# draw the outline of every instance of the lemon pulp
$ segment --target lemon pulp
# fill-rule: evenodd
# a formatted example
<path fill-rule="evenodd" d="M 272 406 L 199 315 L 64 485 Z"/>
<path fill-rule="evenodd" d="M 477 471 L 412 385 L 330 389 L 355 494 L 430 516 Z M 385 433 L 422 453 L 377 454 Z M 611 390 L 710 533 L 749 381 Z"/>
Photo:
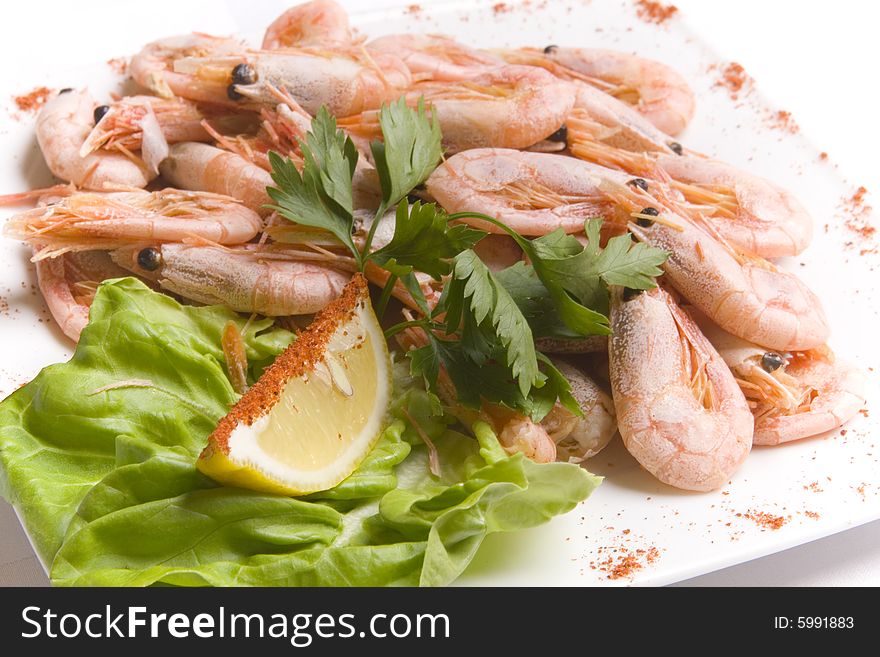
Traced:
<path fill-rule="evenodd" d="M 221 483 L 262 491 L 286 494 L 303 494 L 331 488 L 348 476 L 371 450 L 381 431 L 390 398 L 391 364 L 383 334 L 370 305 L 365 281 L 356 278 L 337 301 L 323 311 L 218 425 L 198 463 L 199 469 Z"/>

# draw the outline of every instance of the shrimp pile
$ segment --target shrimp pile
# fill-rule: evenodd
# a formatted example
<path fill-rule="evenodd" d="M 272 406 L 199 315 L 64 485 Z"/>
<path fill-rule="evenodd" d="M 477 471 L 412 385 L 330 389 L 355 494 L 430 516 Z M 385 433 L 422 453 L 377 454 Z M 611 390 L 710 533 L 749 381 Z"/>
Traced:
<path fill-rule="evenodd" d="M 194 303 L 223 304 L 236 311 L 279 318 L 313 314 L 336 297 L 357 266 L 332 237 L 286 221 L 268 209 L 272 150 L 302 165 L 301 144 L 319 107 L 330 110 L 361 152 L 353 183 L 355 215 L 373 217 L 382 196 L 368 141 L 382 137 L 377 116 L 384 105 L 401 98 L 413 106 L 423 101 L 441 127 L 445 157 L 418 195 L 452 213 L 483 213 L 532 238 L 560 230 L 581 235 L 586 218 L 603 217 L 603 240 L 622 233 L 669 253 L 658 287 L 649 291 L 611 289 L 611 338 L 538 341 L 569 382 L 582 415 L 557 404 L 540 422 L 488 402 L 479 410 L 460 408 L 449 378 L 440 372 L 440 390 L 450 411 L 465 421 L 480 419 L 493 425 L 505 450 L 540 461 L 583 461 L 597 455 L 616 435 L 644 469 L 669 486 L 696 491 L 714 490 L 726 483 L 756 445 L 778 445 L 831 431 L 851 419 L 864 405 L 864 376 L 827 347 L 831 328 L 817 296 L 800 280 L 771 259 L 800 254 L 812 242 L 812 218 L 792 194 L 772 182 L 686 148 L 682 141 L 697 101 L 686 80 L 669 66 L 631 54 L 581 47 L 479 49 L 439 35 L 403 34 L 368 40 L 352 29 L 345 11 L 333 0 L 316 0 L 292 7 L 270 24 L 259 47 L 233 38 L 194 33 L 155 40 L 133 56 L 129 70 L 141 93 L 98 100 L 85 89 L 63 89 L 48 100 L 36 120 L 36 137 L 48 168 L 63 184 L 2 198 L 5 203 L 37 202 L 8 221 L 4 233 L 30 246 L 44 300 L 63 333 L 75 342 L 88 320 L 88 307 L 101 280 L 133 274 L 153 287 Z M 490 233 L 475 249 L 491 270 L 497 271 L 524 259 L 517 244 L 488 221 L 462 219 Z M 403 350 L 422 346 L 428 337 L 414 328 L 397 335 Z M 405 314 L 420 312 L 401 284 L 395 291 Z M 425 279 L 425 297 L 436 304 L 439 285 Z M 367 269 L 375 284 L 383 284 L 388 272 Z M 374 243 L 390 240 L 384 219 Z M 364 239 L 369 226 L 359 225 L 353 239 Z"/>

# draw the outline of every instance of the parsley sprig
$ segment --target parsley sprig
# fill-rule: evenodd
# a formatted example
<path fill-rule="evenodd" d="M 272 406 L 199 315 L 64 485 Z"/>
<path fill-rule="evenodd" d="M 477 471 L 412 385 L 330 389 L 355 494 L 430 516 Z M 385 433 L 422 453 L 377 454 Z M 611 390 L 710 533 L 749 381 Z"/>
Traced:
<path fill-rule="evenodd" d="M 379 118 L 383 139 L 370 145 L 381 188 L 381 201 L 363 244 L 359 247 L 353 239 L 354 215 L 351 184 L 358 161 L 358 150 L 325 108 L 319 110 L 305 139 L 300 144 L 305 162 L 300 173 L 291 160 L 270 152 L 274 187 L 267 188 L 275 211 L 292 222 L 329 231 L 351 252 L 360 271 L 372 263 L 389 273 L 375 310 L 382 317 L 394 286 L 403 283 L 422 315 L 386 329 L 388 338 L 410 327 L 423 329 L 428 344 L 410 352 L 412 373 L 421 375 L 430 389 L 436 392 L 442 369 L 455 387 L 459 403 L 477 408 L 483 400 L 500 403 L 540 420 L 558 401 L 580 415 L 566 379 L 535 346 L 536 337 L 576 338 L 610 334 L 608 287 L 615 284 L 642 290 L 651 288 L 667 253 L 632 241 L 628 234 L 610 239 L 605 249 L 600 248 L 601 220 L 588 220 L 585 225 L 586 246 L 561 230 L 530 241 L 495 218 L 475 213 L 448 214 L 434 203 L 407 203 L 407 196 L 431 174 L 442 157 L 441 134 L 436 118 L 429 118 L 423 100 L 413 109 L 401 99 L 382 108 Z M 529 264 L 521 263 L 493 274 L 472 248 L 487 234 L 457 221 L 478 217 L 511 236 L 527 255 Z M 417 278 L 417 272 L 445 282 L 438 304 L 430 309 Z M 377 228 L 388 210 L 395 207 L 393 239 L 379 249 L 371 248 Z"/>

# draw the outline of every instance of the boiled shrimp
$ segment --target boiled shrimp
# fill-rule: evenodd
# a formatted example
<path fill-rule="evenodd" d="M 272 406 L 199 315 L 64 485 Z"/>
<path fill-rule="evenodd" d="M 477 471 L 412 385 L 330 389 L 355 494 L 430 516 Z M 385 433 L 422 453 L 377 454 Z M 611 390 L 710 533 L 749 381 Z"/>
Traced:
<path fill-rule="evenodd" d="M 568 233 L 582 232 L 586 219 L 599 216 L 607 217 L 617 214 L 625 224 L 626 218 L 599 186 L 597 177 L 585 164 L 573 158 L 558 155 L 501 149 L 476 149 L 460 153 L 448 159 L 431 174 L 426 184 L 428 192 L 449 212 L 479 212 L 500 220 L 522 235 L 539 236 L 561 229 Z M 493 233 L 502 233 L 500 228 L 478 219 L 464 219 L 470 224 Z"/>
<path fill-rule="evenodd" d="M 811 216 L 791 193 L 768 181 L 727 164 L 688 152 L 678 156 L 658 151 L 646 152 L 642 149 L 604 143 L 584 131 L 584 124 L 570 119 L 569 125 L 577 127 L 569 131 L 572 155 L 605 166 L 619 168 L 642 179 L 644 185 L 667 186 L 684 199 L 686 212 L 703 215 L 724 239 L 745 253 L 765 258 L 792 256 L 800 253 L 811 243 L 813 223 Z"/>
<path fill-rule="evenodd" d="M 781 350 L 810 349 L 825 344 L 829 333 L 828 323 L 818 298 L 796 277 L 765 260 L 739 253 L 715 234 L 709 226 L 675 211 L 676 203 L 656 186 L 643 190 L 627 174 L 564 156 L 494 149 L 468 150 L 445 161 L 427 181 L 427 190 L 450 212 L 477 212 L 493 216 L 523 235 L 545 235 L 559 228 L 569 233 L 580 232 L 587 218 L 601 216 L 611 228 L 625 226 L 641 240 L 671 253 L 663 267 L 670 281 L 681 294 L 727 330 L 743 338 Z M 464 220 L 494 233 L 500 229 L 479 219 Z"/>
<path fill-rule="evenodd" d="M 743 395 L 725 363 L 692 321 L 661 288 L 641 293 L 625 293 L 620 289 L 613 294 L 611 318 L 613 333 L 609 345 L 611 383 L 619 430 L 627 449 L 645 469 L 666 484 L 687 490 L 712 491 L 725 484 L 749 454 L 753 435 L 753 418 Z"/>
<path fill-rule="evenodd" d="M 94 127 L 80 150 L 80 154 L 84 156 L 99 149 L 118 150 L 123 153 L 141 150 L 153 125 L 157 125 L 163 141 L 169 145 L 186 141 L 210 141 L 218 132 L 243 131 L 249 129 L 254 122 L 251 118 L 241 114 L 216 109 L 179 99 L 165 99 L 154 96 L 127 96 L 106 106 L 103 115 Z"/>
<path fill-rule="evenodd" d="M 144 240 L 171 242 L 199 239 L 228 244 L 244 243 L 256 236 L 263 226 L 260 217 L 232 198 L 211 194 L 167 189 L 155 192 L 140 191 L 105 193 L 80 192 L 68 196 L 51 205 L 34 208 L 11 217 L 4 228 L 5 235 L 39 245 L 34 260 L 54 257 L 70 251 L 105 250 Z"/>
<path fill-rule="evenodd" d="M 437 119 L 442 131 L 444 150 L 453 153 L 475 148 L 489 147 L 524 148 L 542 140 L 556 132 L 573 106 L 575 93 L 573 87 L 538 69 L 518 66 L 502 66 L 489 69 L 462 81 L 448 82 L 422 82 L 412 85 L 407 92 L 407 104 L 416 105 L 422 97 L 429 104 L 431 115 Z M 366 137 L 380 137 L 378 111 L 342 119 L 338 125 L 354 134 Z"/>
<path fill-rule="evenodd" d="M 656 61 L 626 53 L 600 49 L 566 48 L 551 46 L 543 51 L 536 49 L 505 50 L 497 53 L 509 62 L 543 67 L 562 79 L 583 81 L 631 106 L 661 131 L 669 135 L 678 135 L 685 129 L 693 117 L 696 105 L 695 96 L 685 79 L 671 67 Z"/>
<path fill-rule="evenodd" d="M 273 203 L 266 190 L 270 186 L 274 186 L 271 176 L 267 170 L 255 163 L 259 161 L 251 150 L 252 160 L 247 159 L 247 153 L 230 152 L 207 144 L 192 142 L 182 142 L 171 147 L 168 156 L 159 167 L 163 177 L 176 187 L 189 190 L 210 192 L 229 196 L 238 199 L 248 208 L 262 216 L 268 216 L 272 211 L 268 206 Z M 353 178 L 353 201 L 356 208 L 377 208 L 381 195 L 378 178 L 374 167 L 359 159 Z"/>
<path fill-rule="evenodd" d="M 266 170 L 271 171 L 268 153 L 272 151 L 292 159 L 300 169 L 303 161 L 300 145 L 310 130 L 312 118 L 286 91 L 275 89 L 279 103 L 274 107 L 261 107 L 259 113 L 258 129 L 232 135 L 226 127 L 209 120 L 203 121 L 202 126 L 215 141 L 216 146 L 234 153 L 244 158 Z"/>
<path fill-rule="evenodd" d="M 266 192 L 266 187 L 274 184 L 269 173 L 265 170 L 241 156 L 209 145 L 195 142 L 182 142 L 171 147 L 169 154 L 160 167 L 163 177 L 171 184 L 178 188 L 224 195 L 240 200 L 244 207 L 263 216 L 271 212 L 265 205 L 271 202 Z"/>
<path fill-rule="evenodd" d="M 370 52 L 395 54 L 407 65 L 415 80 L 452 81 L 466 80 L 487 70 L 505 64 L 504 60 L 489 53 L 472 48 L 447 37 L 435 35 L 405 34 L 396 34 L 376 38 L 365 45 Z"/>
<path fill-rule="evenodd" d="M 498 272 L 514 265 L 522 260 L 524 256 L 522 249 L 518 246 L 514 239 L 508 235 L 489 234 L 474 246 L 474 250 L 486 266 L 493 272 Z"/>
<path fill-rule="evenodd" d="M 731 370 L 750 405 L 755 419 L 755 432 L 754 443 L 758 445 L 775 445 L 818 435 L 838 428 L 853 418 L 865 404 L 865 376 L 860 370 L 849 364 L 839 361 L 829 347 L 790 353 L 777 353 L 731 335 L 694 309 L 687 309 Z"/>
<path fill-rule="evenodd" d="M 284 12 L 270 24 L 265 33 L 261 47 L 266 50 L 304 46 L 319 46 L 350 45 L 354 40 L 347 13 L 341 5 L 333 0 L 314 0 L 291 7 Z"/>
<path fill-rule="evenodd" d="M 100 190 L 116 186 L 143 188 L 154 176 L 144 162 L 132 153 L 101 151 L 81 155 L 80 152 L 94 126 L 94 112 L 97 104 L 88 92 L 71 90 L 57 95 L 49 100 L 39 113 L 36 124 L 37 140 L 48 167 L 54 175 L 81 188 Z"/>
<path fill-rule="evenodd" d="M 208 304 L 222 304 L 234 310 L 271 316 L 305 315 L 317 312 L 338 296 L 353 273 L 337 267 L 346 259 L 331 260 L 311 254 L 253 244 L 229 247 L 192 245 L 173 243 L 144 247 L 140 245 L 118 249 L 112 252 L 114 262 L 141 277 L 155 282 L 164 289 L 190 300 Z"/>
<path fill-rule="evenodd" d="M 277 98 L 273 90 L 280 88 L 287 90 L 306 111 L 313 115 L 324 105 L 334 115 L 343 117 L 378 108 L 402 95 L 412 82 L 409 70 L 397 56 L 386 54 L 369 55 L 362 47 L 333 50 L 311 47 L 271 51 L 249 51 L 238 62 L 242 67 L 229 72 L 231 82 L 229 93 L 241 106 L 277 104 Z M 198 68 L 205 65 L 220 66 L 229 65 L 222 59 L 215 64 L 209 58 L 205 61 L 195 60 L 186 63 L 187 67 Z"/>
<path fill-rule="evenodd" d="M 558 402 L 541 422 L 541 426 L 546 430 L 557 446 L 557 460 L 579 463 L 596 455 L 607 446 L 617 431 L 617 426 L 613 401 L 610 397 L 593 379 L 582 364 L 575 361 L 555 357 L 551 360 L 571 385 L 571 393 L 583 414 L 580 418 Z"/>
<path fill-rule="evenodd" d="M 669 252 L 669 257 L 662 267 L 670 282 L 687 300 L 728 331 L 744 339 L 783 351 L 812 349 L 825 344 L 830 334 L 829 324 L 818 297 L 796 276 L 761 258 L 740 253 L 712 234 L 711 227 L 686 219 L 684 215 L 663 209 L 651 208 L 659 213 L 659 222 L 653 214 L 644 215 L 647 193 L 634 195 L 631 186 L 617 198 L 640 220 L 629 225 L 629 229 L 639 240 Z M 618 189 L 623 189 L 626 184 L 618 180 Z"/>
<path fill-rule="evenodd" d="M 646 152 L 651 153 L 671 153 L 678 149 L 679 145 L 624 103 L 589 85 L 575 81 L 572 84 L 577 91 L 574 107 L 566 122 L 566 141 L 572 148 L 583 142 L 587 143 L 596 142 L 610 149 L 616 149 L 635 154 Z"/>
<path fill-rule="evenodd" d="M 101 251 L 84 251 L 73 253 L 67 253 L 56 258 L 39 260 L 35 263 L 39 288 L 49 310 L 62 332 L 74 342 L 78 342 L 82 330 L 89 321 L 89 309 L 98 285 L 105 280 L 128 275 L 126 271 L 113 263 L 108 253 Z M 35 252 L 39 252 L 39 245 L 35 245 Z"/>
<path fill-rule="evenodd" d="M 129 69 L 131 75 L 136 82 L 160 97 L 170 99 L 176 97 L 197 101 L 222 105 L 234 105 L 235 101 L 228 96 L 228 88 L 232 80 L 232 70 L 243 61 L 244 44 L 236 39 L 194 33 L 162 39 L 149 43 L 132 58 Z"/>

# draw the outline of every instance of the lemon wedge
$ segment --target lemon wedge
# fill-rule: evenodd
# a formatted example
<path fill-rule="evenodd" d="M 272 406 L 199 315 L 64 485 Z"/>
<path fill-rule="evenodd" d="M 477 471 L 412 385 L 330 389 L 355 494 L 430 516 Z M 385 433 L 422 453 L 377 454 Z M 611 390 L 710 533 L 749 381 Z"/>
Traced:
<path fill-rule="evenodd" d="M 301 495 L 331 488 L 351 474 L 373 447 L 381 432 L 391 396 L 391 362 L 382 330 L 372 309 L 366 280 L 358 273 L 346 287 L 340 297 L 319 313 L 313 322 L 276 360 L 219 423 L 196 464 L 200 471 L 222 484 L 285 495 Z"/>

